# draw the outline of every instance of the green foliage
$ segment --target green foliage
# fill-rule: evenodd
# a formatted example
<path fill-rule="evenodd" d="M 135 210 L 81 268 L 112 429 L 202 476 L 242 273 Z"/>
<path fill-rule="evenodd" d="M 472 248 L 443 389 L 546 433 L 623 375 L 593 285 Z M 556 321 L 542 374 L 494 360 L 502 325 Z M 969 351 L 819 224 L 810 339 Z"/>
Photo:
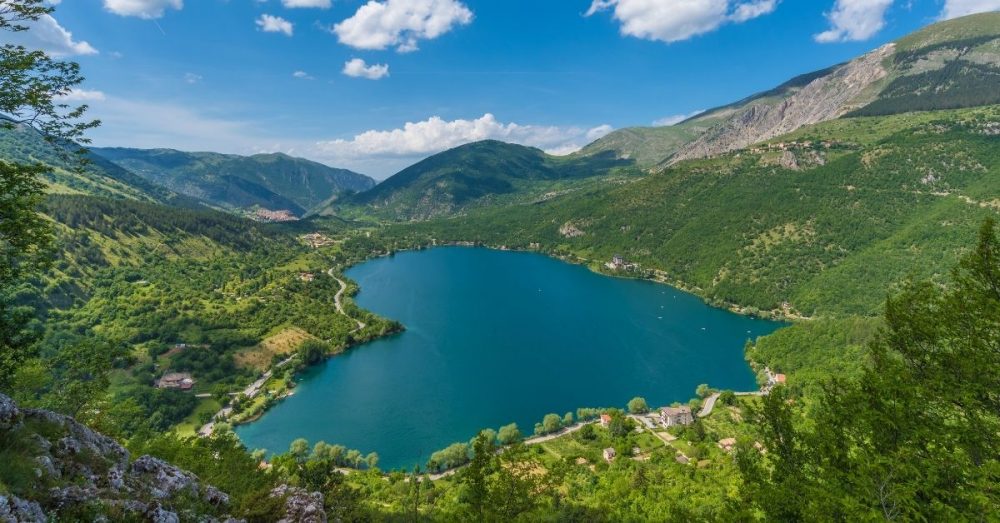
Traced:
<path fill-rule="evenodd" d="M 649 412 L 649 408 L 645 398 L 640 397 L 636 397 L 629 401 L 627 406 L 629 413 L 636 414 L 644 414 Z"/>
<path fill-rule="evenodd" d="M 969 514 L 994 514 L 1000 498 L 993 487 L 1000 462 L 1000 416 L 994 374 L 986 371 L 1000 365 L 994 346 L 1000 322 L 1000 248 L 994 220 L 985 221 L 976 250 L 963 258 L 946 287 L 929 282 L 909 283 L 886 303 L 885 331 L 869 345 L 867 365 L 858 378 L 828 380 L 816 406 L 808 412 L 808 422 L 798 427 L 783 386 L 764 399 L 764 408 L 754 416 L 766 434 L 767 462 L 748 451 L 739 464 L 746 488 L 743 496 L 769 519 L 812 519 L 830 517 L 847 520 L 883 518 L 898 519 L 958 520 Z"/>
<path fill-rule="evenodd" d="M 500 428 L 498 434 L 498 439 L 501 445 L 509 445 L 521 441 L 523 437 L 516 423 L 511 423 Z"/>
<path fill-rule="evenodd" d="M 625 167 L 630 162 L 617 160 L 610 153 L 578 158 L 559 158 L 548 155 L 538 149 L 488 140 L 461 146 L 430 157 L 407 168 L 365 192 L 334 203 L 332 209 L 338 213 L 374 214 L 380 217 L 398 219 L 424 218 L 448 214 L 473 206 L 489 205 L 523 196 L 537 197 L 567 181 L 578 180 L 606 173 L 616 167 Z"/>
<path fill-rule="evenodd" d="M 307 340 L 298 347 L 297 352 L 302 364 L 306 366 L 310 366 L 320 362 L 331 352 L 331 348 L 328 344 L 318 340 Z"/>

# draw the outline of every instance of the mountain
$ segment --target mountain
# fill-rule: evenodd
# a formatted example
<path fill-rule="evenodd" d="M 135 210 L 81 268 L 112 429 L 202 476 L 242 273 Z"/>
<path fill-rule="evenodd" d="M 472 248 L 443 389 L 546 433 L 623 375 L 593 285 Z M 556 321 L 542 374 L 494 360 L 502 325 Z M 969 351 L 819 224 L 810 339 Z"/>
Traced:
<path fill-rule="evenodd" d="M 43 163 L 52 169 L 43 176 L 48 186 L 47 192 L 57 194 L 82 194 L 112 198 L 121 198 L 152 202 L 169 203 L 186 206 L 196 205 L 188 198 L 183 198 L 173 192 L 146 180 L 92 152 L 87 152 L 84 157 L 87 162 L 81 163 L 78 153 L 79 147 L 73 144 L 60 144 L 49 142 L 33 128 L 4 120 L 0 126 L 0 159 L 11 162 L 30 163 Z"/>
<path fill-rule="evenodd" d="M 393 219 L 420 219 L 453 213 L 467 208 L 517 198 L 542 196 L 543 192 L 558 190 L 561 183 L 571 182 L 610 172 L 616 168 L 630 165 L 629 161 L 612 158 L 610 154 L 597 154 L 582 158 L 565 158 L 548 155 L 539 149 L 491 140 L 468 144 L 434 155 L 399 172 L 370 190 L 335 202 L 327 212 L 340 212 L 363 207 L 370 213 Z"/>
<path fill-rule="evenodd" d="M 376 184 L 371 178 L 348 170 L 332 168 L 319 163 L 278 153 L 247 156 L 202 152 L 185 152 L 168 149 L 99 148 L 94 152 L 151 182 L 164 186 L 179 193 L 203 200 L 219 207 L 233 210 L 260 207 L 273 210 L 287 209 L 300 216 L 337 194 L 366 191 Z"/>
<path fill-rule="evenodd" d="M 1000 12 L 972 15 L 931 25 L 894 43 L 890 43 L 849 62 L 797 77 L 769 91 L 705 112 L 675 126 L 655 128 L 629 128 L 613 132 L 583 149 L 579 155 L 612 151 L 619 157 L 634 159 L 639 166 L 659 169 L 682 160 L 706 157 L 738 149 L 788 133 L 805 126 L 846 116 L 887 115 L 915 111 L 972 107 L 1000 103 L 1000 89 L 995 88 L 1000 78 Z"/>
<path fill-rule="evenodd" d="M 935 277 L 944 274 L 974 237 L 982 220 L 1000 210 L 1000 104 L 988 107 L 871 117 L 842 118 L 817 124 L 752 147 L 704 159 L 679 162 L 628 183 L 590 187 L 541 201 L 477 210 L 456 218 L 405 225 L 398 234 L 447 241 L 480 241 L 491 245 L 543 250 L 603 262 L 618 254 L 720 305 L 736 304 L 750 311 L 789 308 L 805 315 L 876 314 L 891 283 L 910 276 Z"/>

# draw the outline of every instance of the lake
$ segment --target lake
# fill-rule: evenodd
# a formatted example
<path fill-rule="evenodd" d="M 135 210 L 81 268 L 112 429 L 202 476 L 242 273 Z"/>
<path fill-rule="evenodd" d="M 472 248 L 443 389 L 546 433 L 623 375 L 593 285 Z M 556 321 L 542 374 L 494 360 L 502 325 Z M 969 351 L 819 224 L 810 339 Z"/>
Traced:
<path fill-rule="evenodd" d="M 237 428 L 237 433 L 249 447 L 284 452 L 295 438 L 335 443 L 380 455 L 380 467 L 386 470 L 425 463 L 430 454 L 456 441 L 467 441 L 481 429 L 516 422 L 527 435 L 547 412 L 562 414 L 580 407 L 622 407 L 634 396 L 644 396 L 652 407 L 690 399 L 699 383 L 736 390 L 755 390 L 755 379 L 742 354 L 745 340 L 773 332 L 783 324 L 745 317 L 707 306 L 699 298 L 662 284 L 603 276 L 584 268 L 534 253 L 506 252 L 480 248 L 442 247 L 373 260 L 352 268 L 345 274 L 360 284 L 358 305 L 406 325 L 405 333 L 357 347 L 303 373 L 294 394 L 257 421 Z"/>

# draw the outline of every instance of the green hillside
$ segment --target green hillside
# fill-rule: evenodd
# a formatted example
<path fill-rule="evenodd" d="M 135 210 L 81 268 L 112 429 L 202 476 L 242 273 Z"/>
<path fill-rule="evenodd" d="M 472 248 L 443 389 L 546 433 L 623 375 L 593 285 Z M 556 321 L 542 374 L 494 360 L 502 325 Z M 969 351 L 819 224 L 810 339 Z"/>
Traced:
<path fill-rule="evenodd" d="M 182 194 L 197 198 L 226 209 L 245 209 L 257 206 L 273 210 L 287 209 L 300 216 L 333 196 L 343 193 L 361 192 L 375 185 L 372 179 L 348 170 L 332 168 L 315 162 L 282 154 L 264 154 L 244 156 L 202 152 L 190 153 L 167 149 L 146 150 L 119 148 L 94 149 L 96 153 L 150 181 Z"/>
<path fill-rule="evenodd" d="M 176 194 L 164 188 L 149 182 L 91 152 L 86 155 L 87 163 L 82 166 L 75 146 L 64 147 L 48 142 L 36 131 L 24 126 L 16 125 L 11 128 L 0 126 L 0 160 L 16 163 L 43 163 L 52 169 L 44 176 L 50 193 L 71 194 L 82 194 L 160 202 L 169 201 L 181 203 Z"/>
<path fill-rule="evenodd" d="M 370 214 L 385 218 L 402 220 L 421 219 L 458 212 L 476 206 L 543 197 L 547 193 L 565 189 L 567 184 L 599 175 L 607 174 L 628 166 L 632 162 L 610 158 L 607 154 L 583 158 L 550 156 L 539 149 L 489 140 L 468 144 L 434 155 L 403 170 L 366 192 L 335 202 L 331 210 L 334 214 L 340 212 Z"/>
<path fill-rule="evenodd" d="M 770 311 L 780 309 L 784 303 L 803 314 L 873 314 L 878 310 L 889 284 L 909 276 L 939 277 L 970 242 L 980 221 L 1000 209 L 1000 138 L 996 131 L 1000 106 L 988 108 L 836 120 L 805 129 L 756 148 L 705 160 L 682 162 L 662 172 L 613 187 L 597 187 L 513 208 L 483 209 L 462 217 L 390 229 L 392 235 L 481 242 L 525 248 L 536 242 L 545 250 L 576 255 L 602 263 L 618 253 L 646 268 L 662 271 L 661 277 L 688 286 L 712 301 Z"/>

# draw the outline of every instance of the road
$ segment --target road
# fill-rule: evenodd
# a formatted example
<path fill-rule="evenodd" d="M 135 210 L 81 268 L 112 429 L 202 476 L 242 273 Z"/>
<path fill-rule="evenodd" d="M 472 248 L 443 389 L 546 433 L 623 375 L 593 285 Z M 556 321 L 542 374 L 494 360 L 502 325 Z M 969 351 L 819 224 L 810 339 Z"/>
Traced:
<path fill-rule="evenodd" d="M 705 401 L 701 409 L 698 413 L 698 417 L 703 418 L 709 416 L 714 408 L 716 402 L 720 396 L 720 393 L 716 392 L 709 396 Z"/>
<path fill-rule="evenodd" d="M 352 333 L 364 329 L 366 325 L 361 321 L 351 317 L 346 313 L 342 304 L 342 295 L 346 292 L 347 286 L 346 282 L 335 276 L 333 267 L 328 270 L 328 275 L 336 280 L 340 284 L 340 289 L 335 296 L 335 305 L 338 312 L 352 320 L 357 324 L 357 328 L 351 331 Z"/>

